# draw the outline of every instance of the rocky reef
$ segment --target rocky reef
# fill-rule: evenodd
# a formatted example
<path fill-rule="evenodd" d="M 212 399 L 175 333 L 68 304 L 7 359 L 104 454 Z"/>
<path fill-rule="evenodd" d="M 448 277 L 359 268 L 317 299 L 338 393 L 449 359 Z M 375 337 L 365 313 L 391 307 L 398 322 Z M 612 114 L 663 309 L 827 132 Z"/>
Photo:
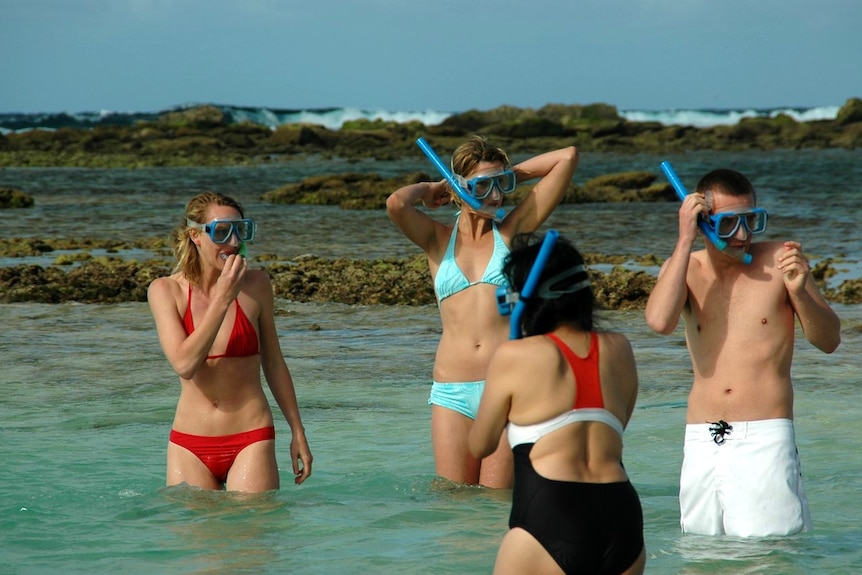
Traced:
<path fill-rule="evenodd" d="M 54 131 L 33 130 L 0 135 L 0 166 L 52 166 L 111 167 L 244 165 L 278 161 L 311 154 L 329 157 L 391 159 L 421 155 L 414 141 L 421 135 L 439 149 L 453 149 L 469 134 L 483 133 L 511 153 L 528 153 L 571 145 L 597 152 L 667 153 L 697 150 L 757 150 L 816 148 L 855 148 L 862 145 L 862 98 L 851 98 L 844 104 L 834 120 L 799 122 L 789 116 L 743 119 L 737 125 L 702 128 L 687 126 L 665 126 L 655 122 L 630 122 L 621 117 L 614 106 L 603 104 L 579 105 L 550 104 L 538 109 L 503 106 L 487 111 L 471 110 L 451 116 L 437 126 L 426 126 L 418 122 L 403 123 L 362 120 L 347 122 L 338 131 L 312 124 L 284 124 L 275 129 L 248 122 L 232 123 L 218 107 L 204 106 L 166 113 L 153 121 L 141 121 L 131 126 L 102 126 L 91 129 L 61 128 Z"/>
<path fill-rule="evenodd" d="M 408 184 L 432 180 L 439 177 L 422 172 L 413 172 L 400 177 L 385 179 L 376 174 L 349 173 L 309 177 L 299 182 L 288 184 L 263 194 L 262 199 L 272 203 L 339 206 L 343 209 L 384 209 L 387 196 L 393 191 Z M 569 204 L 600 202 L 639 202 L 678 201 L 671 185 L 665 182 L 657 182 L 657 175 L 650 172 L 635 171 L 602 175 L 588 180 L 582 186 L 571 182 L 560 203 Z M 519 203 L 530 190 L 530 185 L 517 187 L 510 197 L 509 203 Z"/>
<path fill-rule="evenodd" d="M 20 265 L 0 268 L 0 302 L 31 302 L 54 303 L 69 301 L 103 303 L 146 300 L 146 288 L 153 279 L 170 273 L 171 259 L 167 238 L 152 238 L 130 242 L 89 238 L 64 239 L 0 238 L 0 257 L 13 258 L 50 255 L 53 251 L 63 251 L 50 266 Z M 401 259 L 353 260 L 304 256 L 285 263 L 275 254 L 260 254 L 254 260 L 270 274 L 277 297 L 303 302 L 335 302 L 347 304 L 426 305 L 436 303 L 424 255 Z M 402 185 L 432 179 L 427 173 L 417 172 L 394 178 L 385 179 L 376 174 L 350 173 L 311 177 L 267 192 L 262 198 L 274 203 L 336 205 L 346 209 L 383 209 L 388 194 Z M 670 184 L 656 182 L 657 175 L 649 172 L 625 172 L 599 176 L 579 185 L 571 183 L 562 203 L 605 201 L 677 201 Z M 596 295 L 601 305 L 609 309 L 631 309 L 643 306 L 655 279 L 647 273 L 629 271 L 617 265 L 610 274 L 592 273 Z M 110 255 L 128 249 L 146 250 L 153 253 L 153 260 L 139 263 Z M 634 257 L 592 254 L 587 257 L 593 263 L 618 264 L 639 259 Z M 661 263 L 653 258 L 640 258 L 639 264 L 657 266 Z M 529 190 L 526 186 L 513 192 L 515 202 Z M 96 250 L 105 251 L 106 256 L 94 257 L 89 253 Z M 14 197 L 24 194 L 18 190 L 9 190 Z"/>
<path fill-rule="evenodd" d="M 134 167 L 195 165 L 200 166 L 251 164 L 277 161 L 310 154 L 326 157 L 393 159 L 421 154 L 414 142 L 419 135 L 443 149 L 452 149 L 471 133 L 484 133 L 513 153 L 527 153 L 573 144 L 585 150 L 623 152 L 669 152 L 700 149 L 729 150 L 793 148 L 854 148 L 862 145 L 862 99 L 851 98 L 833 121 L 797 122 L 788 116 L 742 120 L 738 125 L 701 128 L 630 122 L 621 118 L 613 106 L 598 104 L 586 106 L 549 105 L 537 110 L 502 107 L 488 111 L 472 110 L 450 117 L 438 126 L 353 120 L 337 131 L 310 124 L 283 125 L 274 130 L 250 123 L 229 123 L 218 108 L 207 106 L 169 113 L 154 121 L 141 122 L 133 126 L 105 126 L 88 130 L 67 128 L 0 135 L 0 166 Z M 57 257 L 52 266 L 13 265 L 0 268 L 0 302 L 112 302 L 145 301 L 147 287 L 154 278 L 169 274 L 172 265 L 166 238 L 149 238 L 129 244 L 95 239 L 4 238 L 0 240 L 0 256 L 10 258 L 44 255 L 56 250 L 73 251 Z M 293 301 L 380 305 L 433 305 L 435 301 L 424 255 L 401 259 L 349 260 L 304 256 L 288 262 L 262 253 L 253 264 L 269 272 L 277 297 Z M 274 203 L 336 205 L 346 209 L 382 209 L 390 191 L 408 183 L 432 179 L 428 173 L 417 172 L 386 180 L 377 174 L 346 173 L 312 177 L 266 192 L 262 199 Z M 642 308 L 656 280 L 652 274 L 628 269 L 622 264 L 633 261 L 644 266 L 660 266 L 658 258 L 586 253 L 587 264 L 611 266 L 611 272 L 591 271 L 594 291 L 601 308 L 619 310 Z M 626 202 L 677 201 L 672 188 L 647 171 L 603 175 L 569 187 L 562 203 L 609 201 Z M 827 288 L 826 280 L 835 273 L 835 262 L 823 261 L 811 273 L 831 302 L 862 303 L 862 279 L 845 280 L 838 288 Z M 31 208 L 34 200 L 21 190 L 0 188 L 0 209 Z M 112 252 L 128 248 L 147 249 L 154 257 L 141 263 L 112 256 Z M 104 250 L 108 256 L 92 257 L 90 250 Z M 518 201 L 527 188 L 515 190 L 513 201 Z"/>
<path fill-rule="evenodd" d="M 56 249 L 78 250 L 79 256 L 58 258 L 54 266 L 16 265 L 0 268 L 0 303 L 25 302 L 58 303 L 71 301 L 89 303 L 146 302 L 146 290 L 151 280 L 171 273 L 171 267 L 163 240 L 154 238 L 126 245 L 119 242 L 94 240 L 0 240 L 0 255 L 7 257 L 44 254 Z M 298 302 L 333 302 L 354 305 L 434 305 L 435 299 L 424 254 L 411 257 L 366 260 L 338 259 L 304 256 L 285 263 L 273 254 L 261 254 L 254 265 L 265 270 L 271 277 L 276 297 Z M 642 309 L 655 282 L 655 277 L 645 272 L 626 269 L 624 263 L 633 262 L 642 266 L 659 266 L 661 261 L 652 256 L 608 255 L 589 253 L 584 255 L 588 265 L 611 265 L 611 272 L 590 271 L 594 292 L 600 307 L 610 310 Z M 862 303 L 862 279 L 846 280 L 836 289 L 827 289 L 824 281 L 836 272 L 832 261 L 824 261 L 812 270 L 812 275 L 830 301 L 842 303 Z M 111 256 L 91 257 L 88 250 L 119 250 L 134 247 L 152 249 L 156 257 L 143 263 Z"/>
<path fill-rule="evenodd" d="M 321 258 L 314 256 L 305 256 L 288 263 L 276 263 L 261 266 L 271 277 L 276 297 L 299 302 L 333 302 L 354 305 L 432 305 L 435 300 L 424 256 L 399 259 L 358 260 Z M 67 302 L 100 303 L 145 302 L 147 287 L 153 279 L 170 273 L 170 266 L 161 261 L 154 260 L 140 263 L 102 257 L 88 258 L 65 270 L 60 266 L 19 265 L 0 268 L 0 303 L 24 302 L 55 303 Z M 636 309 L 643 306 L 656 279 L 645 272 L 633 272 L 616 266 L 611 273 L 592 272 L 595 293 L 600 305 L 607 309 Z"/>

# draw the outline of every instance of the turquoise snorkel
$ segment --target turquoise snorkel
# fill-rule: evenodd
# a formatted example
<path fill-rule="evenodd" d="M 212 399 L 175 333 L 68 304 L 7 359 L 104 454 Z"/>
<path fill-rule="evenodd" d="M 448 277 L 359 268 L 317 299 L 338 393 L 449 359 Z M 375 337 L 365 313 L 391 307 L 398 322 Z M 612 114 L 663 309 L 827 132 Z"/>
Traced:
<path fill-rule="evenodd" d="M 531 268 L 523 287 L 513 308 L 511 308 L 511 302 L 507 300 L 506 305 L 511 310 L 510 327 L 510 339 L 519 339 L 521 336 L 521 329 L 520 322 L 526 305 L 525 301 L 532 297 L 535 292 L 545 265 L 560 234 L 556 230 L 552 229 L 546 233 L 538 254 Z M 502 303 L 498 302 L 502 313 Z"/>
<path fill-rule="evenodd" d="M 477 212 L 489 213 L 482 203 L 474 197 L 465 189 L 455 176 L 445 165 L 424 138 L 420 137 L 416 143 L 425 154 L 432 162 L 440 173 L 462 200 Z M 498 219 L 501 219 L 505 213 L 501 207 L 493 214 L 489 214 Z"/>
<path fill-rule="evenodd" d="M 727 242 L 720 238 L 709 224 L 704 218 L 699 218 L 699 226 L 702 232 L 715 247 L 720 250 L 736 257 L 746 264 L 750 264 L 752 260 L 752 255 L 745 253 L 739 253 L 735 250 L 729 250 Z M 684 201 L 688 193 L 678 176 L 671 165 L 668 161 L 663 161 L 659 166 L 674 189 L 680 201 Z"/>

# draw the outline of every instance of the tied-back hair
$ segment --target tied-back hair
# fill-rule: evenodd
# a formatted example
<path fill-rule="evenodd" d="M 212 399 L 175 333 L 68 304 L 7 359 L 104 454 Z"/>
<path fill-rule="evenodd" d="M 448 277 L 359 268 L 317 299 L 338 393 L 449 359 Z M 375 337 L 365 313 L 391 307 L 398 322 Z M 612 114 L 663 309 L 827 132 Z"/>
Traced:
<path fill-rule="evenodd" d="M 594 310 L 594 296 L 591 286 L 586 285 L 570 293 L 560 293 L 590 278 L 588 271 L 583 269 L 548 286 L 543 286 L 546 282 L 561 273 L 584 264 L 583 257 L 570 241 L 563 236 L 559 236 L 536 284 L 558 292 L 559 297 L 550 298 L 539 295 L 539 289 L 530 299 L 524 299 L 524 310 L 521 320 L 521 331 L 526 336 L 549 333 L 560 325 L 566 324 L 586 332 L 592 331 L 595 325 Z M 518 292 L 522 291 L 542 245 L 543 237 L 533 233 L 521 233 L 513 238 L 511 250 L 504 263 L 503 272 L 513 290 Z"/>
<path fill-rule="evenodd" d="M 491 143 L 481 135 L 474 135 L 456 149 L 452 156 L 451 167 L 453 173 L 464 177 L 474 171 L 480 162 L 500 162 L 506 168 L 510 167 L 509 157 L 503 149 Z M 450 189 L 451 200 L 459 206 L 461 203 L 461 197 Z"/>
<path fill-rule="evenodd" d="M 731 169 L 722 168 L 711 171 L 701 178 L 696 187 L 695 192 L 707 194 L 711 192 L 720 192 L 728 196 L 739 197 L 751 195 L 756 205 L 756 195 L 754 187 L 748 178 L 739 172 Z M 708 198 L 708 206 L 711 202 Z"/>
<path fill-rule="evenodd" d="M 187 227 L 187 219 L 202 224 L 206 224 L 207 210 L 210 205 L 226 206 L 234 208 L 240 212 L 241 217 L 244 217 L 244 211 L 240 204 L 232 198 L 220 193 L 208 191 L 199 194 L 188 201 L 185 208 L 185 213 L 180 224 L 172 233 L 172 242 L 174 254 L 178 260 L 173 273 L 181 272 L 192 285 L 199 286 L 201 279 L 201 268 L 198 250 L 191 238 L 191 232 L 194 228 Z"/>

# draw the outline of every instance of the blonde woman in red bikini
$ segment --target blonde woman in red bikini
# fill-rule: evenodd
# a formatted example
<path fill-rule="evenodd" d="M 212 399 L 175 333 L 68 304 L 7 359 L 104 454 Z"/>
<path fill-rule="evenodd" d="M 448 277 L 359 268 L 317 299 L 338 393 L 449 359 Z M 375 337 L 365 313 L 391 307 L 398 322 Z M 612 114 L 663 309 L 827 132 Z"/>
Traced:
<path fill-rule="evenodd" d="M 173 241 L 178 263 L 172 275 L 153 280 L 147 293 L 162 350 L 180 380 L 180 393 L 167 450 L 167 486 L 187 484 L 198 488 L 248 492 L 261 492 L 280 488 L 275 448 L 275 431 L 272 411 L 260 381 L 262 370 L 273 397 L 291 429 L 290 452 L 295 484 L 302 484 L 312 472 L 312 457 L 303 427 L 291 375 L 283 357 L 274 322 L 272 285 L 265 271 L 249 269 L 243 253 L 244 243 L 254 239 L 255 221 L 245 218 L 241 204 L 226 195 L 206 191 L 188 201 L 182 225 L 174 231 Z"/>

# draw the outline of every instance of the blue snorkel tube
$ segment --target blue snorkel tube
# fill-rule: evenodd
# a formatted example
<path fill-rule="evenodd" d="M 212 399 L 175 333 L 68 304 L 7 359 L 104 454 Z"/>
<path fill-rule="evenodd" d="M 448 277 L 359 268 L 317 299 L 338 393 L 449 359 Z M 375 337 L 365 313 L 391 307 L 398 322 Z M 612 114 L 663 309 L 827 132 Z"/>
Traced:
<path fill-rule="evenodd" d="M 701 230 L 711 243 L 718 249 L 726 253 L 731 253 L 740 259 L 746 264 L 750 264 L 752 260 L 752 255 L 745 253 L 740 255 L 733 252 L 728 252 L 728 247 L 727 242 L 720 238 L 705 219 L 701 217 L 698 222 Z M 663 161 L 659 166 L 674 189 L 680 201 L 684 201 L 688 193 L 678 176 L 671 165 L 668 161 Z"/>
<path fill-rule="evenodd" d="M 440 173 L 463 201 L 476 211 L 488 211 L 483 209 L 483 204 L 462 187 L 460 183 L 446 166 L 424 138 L 420 137 L 416 143 L 425 154 L 432 162 Z M 501 219 L 505 213 L 501 207 L 494 215 L 497 219 Z"/>
<path fill-rule="evenodd" d="M 510 324 L 510 339 L 519 339 L 521 336 L 521 331 L 520 322 L 526 305 L 525 301 L 532 297 L 536 290 L 543 270 L 555 244 L 559 236 L 559 232 L 551 228 L 546 234 L 543 241 L 538 254 L 531 268 L 527 278 L 511 313 Z"/>

